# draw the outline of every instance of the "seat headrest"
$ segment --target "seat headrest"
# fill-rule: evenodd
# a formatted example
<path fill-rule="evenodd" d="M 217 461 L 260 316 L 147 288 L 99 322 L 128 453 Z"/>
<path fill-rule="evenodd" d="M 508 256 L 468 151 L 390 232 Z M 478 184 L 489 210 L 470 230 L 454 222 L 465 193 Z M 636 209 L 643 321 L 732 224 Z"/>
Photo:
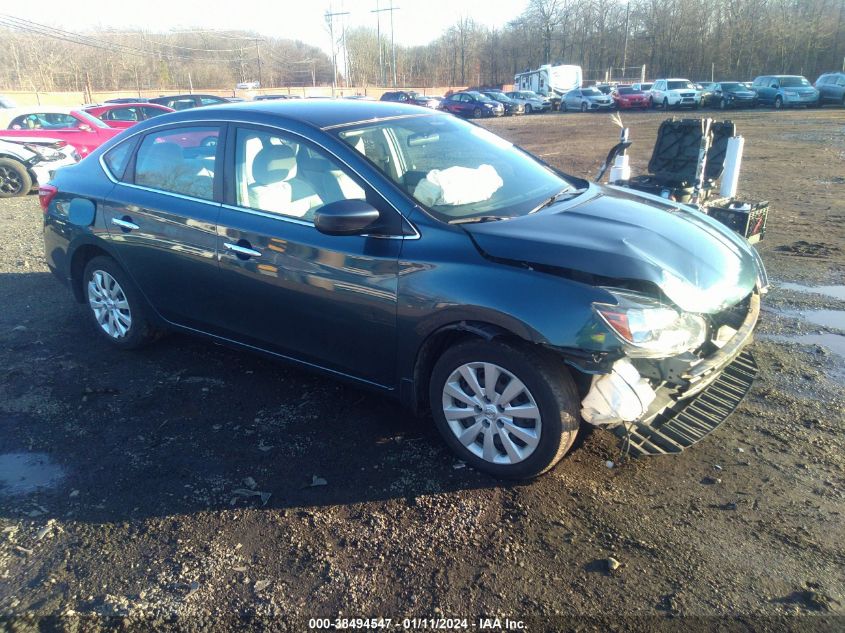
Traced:
<path fill-rule="evenodd" d="M 183 157 L 182 149 L 178 144 L 171 142 L 162 142 L 160 143 L 154 143 L 150 148 L 147 154 L 146 159 L 141 167 L 146 170 L 159 170 L 163 168 L 176 166 L 182 161 Z"/>
<path fill-rule="evenodd" d="M 282 181 L 289 177 L 296 166 L 296 158 L 293 149 L 286 145 L 271 145 L 259 151 L 255 157 L 252 167 L 253 178 L 258 185 L 267 185 Z"/>

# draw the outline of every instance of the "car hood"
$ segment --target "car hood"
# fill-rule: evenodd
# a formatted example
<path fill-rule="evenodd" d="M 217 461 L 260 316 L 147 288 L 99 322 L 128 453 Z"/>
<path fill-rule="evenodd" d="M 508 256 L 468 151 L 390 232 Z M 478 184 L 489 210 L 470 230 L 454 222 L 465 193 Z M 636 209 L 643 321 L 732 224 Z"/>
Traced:
<path fill-rule="evenodd" d="M 616 280 L 636 280 L 654 283 L 681 309 L 692 312 L 714 313 L 736 303 L 749 294 L 765 275 L 759 259 L 747 242 L 729 229 L 699 211 L 652 196 L 620 188 L 591 185 L 587 191 L 571 201 L 559 203 L 533 214 L 509 220 L 462 225 L 483 253 L 497 259 L 583 272 Z"/>
<path fill-rule="evenodd" d="M 757 95 L 755 92 L 748 90 L 750 91 L 738 91 L 726 92 L 723 94 L 741 98 L 751 98 Z"/>

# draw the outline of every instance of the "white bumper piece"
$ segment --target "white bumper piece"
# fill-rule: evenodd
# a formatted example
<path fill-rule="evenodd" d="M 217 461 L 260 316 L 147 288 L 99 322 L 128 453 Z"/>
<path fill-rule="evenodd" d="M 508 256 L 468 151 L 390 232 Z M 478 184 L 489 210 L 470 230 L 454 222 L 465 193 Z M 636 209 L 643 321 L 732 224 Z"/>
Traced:
<path fill-rule="evenodd" d="M 642 378 L 636 368 L 626 359 L 621 359 L 615 362 L 610 373 L 593 377 L 592 386 L 582 402 L 581 416 L 590 424 L 601 426 L 614 426 L 627 422 L 632 422 L 642 417 L 656 397 L 655 392 L 646 379 Z"/>

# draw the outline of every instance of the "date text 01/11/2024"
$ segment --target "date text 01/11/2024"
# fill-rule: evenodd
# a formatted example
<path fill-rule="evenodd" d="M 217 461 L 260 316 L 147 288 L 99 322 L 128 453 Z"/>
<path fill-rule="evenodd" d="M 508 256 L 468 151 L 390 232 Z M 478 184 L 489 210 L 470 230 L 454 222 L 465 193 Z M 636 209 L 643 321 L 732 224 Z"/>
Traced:
<path fill-rule="evenodd" d="M 467 618 L 451 618 L 440 617 L 436 618 L 405 618 L 401 619 L 385 618 L 312 618 L 308 620 L 308 629 L 313 630 L 351 630 L 368 629 L 437 630 L 518 631 L 526 630 L 525 623 L 521 620 L 513 620 L 509 618 L 487 617 L 480 617 L 475 620 Z"/>

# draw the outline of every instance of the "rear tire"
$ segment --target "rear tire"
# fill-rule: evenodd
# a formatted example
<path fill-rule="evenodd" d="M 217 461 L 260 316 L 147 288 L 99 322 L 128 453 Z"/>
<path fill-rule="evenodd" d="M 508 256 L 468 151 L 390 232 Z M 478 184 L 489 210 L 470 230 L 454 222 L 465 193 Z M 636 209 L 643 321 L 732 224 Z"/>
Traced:
<path fill-rule="evenodd" d="M 497 477 L 520 479 L 535 477 L 552 468 L 573 444 L 580 424 L 580 400 L 570 373 L 558 358 L 527 345 L 513 345 L 494 341 L 470 340 L 447 350 L 435 364 L 430 381 L 429 398 L 435 424 L 449 447 L 464 461 L 476 468 Z M 492 379 L 490 387 L 485 384 L 489 375 Z"/>
<path fill-rule="evenodd" d="M 89 319 L 100 337 L 120 349 L 134 349 L 144 346 L 157 338 L 157 334 L 147 315 L 147 305 L 136 285 L 115 260 L 107 256 L 98 256 L 90 260 L 86 266 L 82 278 L 82 290 Z"/>
<path fill-rule="evenodd" d="M 32 180 L 25 165 L 14 159 L 8 158 L 0 158 L 0 198 L 8 198 L 27 195 L 32 189 Z"/>

